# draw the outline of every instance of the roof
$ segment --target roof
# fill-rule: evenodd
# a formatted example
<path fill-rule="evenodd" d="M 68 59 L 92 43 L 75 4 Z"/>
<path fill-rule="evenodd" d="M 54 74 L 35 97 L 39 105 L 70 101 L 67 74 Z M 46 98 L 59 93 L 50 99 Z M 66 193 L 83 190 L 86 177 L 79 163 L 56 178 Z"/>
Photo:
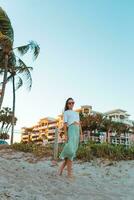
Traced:
<path fill-rule="evenodd" d="M 127 111 L 120 109 L 115 109 L 104 113 L 105 115 L 108 114 L 118 113 L 123 112 L 121 113 L 127 114 Z"/>
<path fill-rule="evenodd" d="M 51 117 L 46 117 L 41 119 L 39 120 L 41 121 L 45 121 L 43 120 L 50 121 L 56 121 L 56 119 Z"/>
<path fill-rule="evenodd" d="M 93 115 L 94 114 L 98 114 L 103 115 L 103 113 L 101 112 L 92 110 Z"/>
<path fill-rule="evenodd" d="M 92 106 L 90 105 L 82 105 L 81 108 L 90 109 L 92 109 Z"/>

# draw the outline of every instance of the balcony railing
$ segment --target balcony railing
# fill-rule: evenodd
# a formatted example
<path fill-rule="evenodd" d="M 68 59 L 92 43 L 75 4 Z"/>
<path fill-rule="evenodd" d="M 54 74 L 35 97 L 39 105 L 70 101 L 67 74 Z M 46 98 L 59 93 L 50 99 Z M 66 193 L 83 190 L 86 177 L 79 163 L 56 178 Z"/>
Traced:
<path fill-rule="evenodd" d="M 126 124 L 131 125 L 133 125 L 131 120 L 126 119 L 112 118 L 112 121 Z"/>
<path fill-rule="evenodd" d="M 46 125 L 44 126 L 42 126 L 38 127 L 38 130 L 40 130 L 48 128 L 48 126 Z"/>
<path fill-rule="evenodd" d="M 28 138 L 30 136 L 28 135 L 22 135 L 22 138 Z"/>
<path fill-rule="evenodd" d="M 51 127 L 57 127 L 57 123 L 52 123 L 54 124 L 50 124 L 49 123 L 48 128 Z"/>
<path fill-rule="evenodd" d="M 23 143 L 24 142 L 28 142 L 29 141 L 28 137 L 26 140 L 26 138 L 22 138 Z"/>
<path fill-rule="evenodd" d="M 49 131 L 48 129 L 48 134 L 51 133 L 55 133 L 55 129 L 50 129 Z"/>

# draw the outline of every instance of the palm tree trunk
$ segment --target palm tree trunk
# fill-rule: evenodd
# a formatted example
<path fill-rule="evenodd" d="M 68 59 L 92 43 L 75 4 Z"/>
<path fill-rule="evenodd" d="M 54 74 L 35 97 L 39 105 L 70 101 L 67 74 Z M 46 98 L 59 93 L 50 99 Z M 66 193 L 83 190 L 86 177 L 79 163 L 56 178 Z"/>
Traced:
<path fill-rule="evenodd" d="M 6 130 L 8 130 L 6 132 L 8 133 L 12 125 L 10 124 L 9 124 Z"/>
<path fill-rule="evenodd" d="M 106 133 L 106 143 L 109 143 L 109 130 L 110 132 L 109 128 Z"/>
<path fill-rule="evenodd" d="M 0 130 L 1 134 L 3 131 L 3 127 L 4 129 L 5 122 L 2 122 L 1 131 Z"/>
<path fill-rule="evenodd" d="M 7 80 L 7 76 L 8 70 L 7 71 L 8 65 L 8 55 L 5 55 L 5 60 L 4 73 L 2 87 L 0 101 L 0 110 L 1 110 L 4 97 L 6 85 Z"/>
<path fill-rule="evenodd" d="M 14 132 L 14 128 L 15 114 L 15 102 L 16 98 L 15 91 L 15 77 L 13 74 L 13 81 L 12 79 L 13 89 L 13 104 L 12 113 L 13 111 L 12 118 L 12 123 L 11 136 L 11 144 L 13 144 Z"/>

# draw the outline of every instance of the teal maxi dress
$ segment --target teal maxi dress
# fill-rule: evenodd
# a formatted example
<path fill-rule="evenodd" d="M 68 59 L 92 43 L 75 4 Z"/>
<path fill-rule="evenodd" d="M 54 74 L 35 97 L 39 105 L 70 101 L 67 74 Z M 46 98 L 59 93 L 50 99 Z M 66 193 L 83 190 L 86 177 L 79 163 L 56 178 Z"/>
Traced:
<path fill-rule="evenodd" d="M 65 145 L 60 155 L 61 160 L 62 159 L 64 159 L 68 158 L 68 159 L 73 161 L 73 160 L 76 156 L 77 149 L 78 149 L 80 134 L 80 128 L 79 126 L 75 124 L 70 124 L 72 125 L 69 125 L 67 133 L 68 135 L 68 141 Z"/>

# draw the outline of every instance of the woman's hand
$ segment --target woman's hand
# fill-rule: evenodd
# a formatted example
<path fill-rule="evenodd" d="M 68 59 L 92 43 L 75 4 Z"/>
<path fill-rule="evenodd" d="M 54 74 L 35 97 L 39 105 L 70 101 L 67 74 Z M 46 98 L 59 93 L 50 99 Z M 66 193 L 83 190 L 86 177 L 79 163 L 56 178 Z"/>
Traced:
<path fill-rule="evenodd" d="M 80 141 L 82 142 L 84 139 L 83 134 L 80 134 Z"/>
<path fill-rule="evenodd" d="M 65 138 L 65 142 L 69 142 L 68 141 L 67 128 L 67 123 L 64 123 L 64 130 Z"/>
<path fill-rule="evenodd" d="M 84 139 L 82 129 L 81 124 L 80 126 L 80 141 L 82 142 Z"/>
<path fill-rule="evenodd" d="M 69 136 L 65 135 L 65 142 L 68 142 L 68 137 Z"/>

